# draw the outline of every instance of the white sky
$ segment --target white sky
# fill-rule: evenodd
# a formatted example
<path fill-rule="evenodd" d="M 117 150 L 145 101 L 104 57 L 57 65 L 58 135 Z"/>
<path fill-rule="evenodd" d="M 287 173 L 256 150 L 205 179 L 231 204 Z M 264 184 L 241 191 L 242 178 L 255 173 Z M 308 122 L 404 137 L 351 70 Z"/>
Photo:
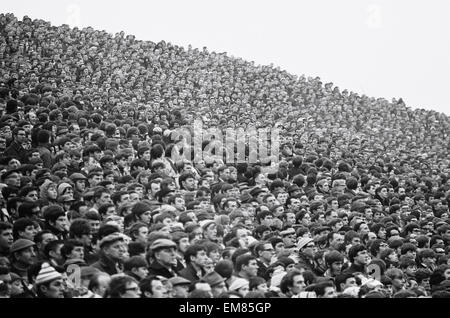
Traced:
<path fill-rule="evenodd" d="M 37 1 L 15 0 L 2 3 L 0 11 L 14 13 L 20 20 L 25 15 L 50 21 L 55 25 L 88 26 L 113 33 L 124 30 L 127 34 L 136 35 L 137 39 L 157 42 L 161 40 L 186 47 L 189 43 L 198 48 L 205 46 L 211 51 L 222 52 L 261 64 L 273 64 L 294 74 L 310 76 L 320 76 L 323 82 L 332 82 L 341 88 L 374 97 L 403 98 L 409 107 L 431 109 L 450 115 L 450 39 L 448 35 L 450 28 L 450 1 L 446 0 L 306 0 L 166 0 L 162 1 L 136 0 L 119 1 L 79 0 L 43 0 Z"/>

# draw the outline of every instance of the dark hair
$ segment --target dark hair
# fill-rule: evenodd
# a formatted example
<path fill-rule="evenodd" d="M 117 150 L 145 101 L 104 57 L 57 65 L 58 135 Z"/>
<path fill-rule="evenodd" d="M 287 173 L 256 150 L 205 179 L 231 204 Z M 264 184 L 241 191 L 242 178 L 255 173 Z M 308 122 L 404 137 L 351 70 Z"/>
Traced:
<path fill-rule="evenodd" d="M 245 254 L 244 255 L 240 255 L 238 258 L 237 256 L 235 268 L 238 272 L 243 269 L 241 268 L 245 265 L 248 266 L 251 260 L 256 260 L 256 259 L 253 255 L 249 255 Z"/>
<path fill-rule="evenodd" d="M 326 288 L 328 287 L 332 287 L 334 288 L 335 286 L 333 282 L 329 280 L 327 281 L 322 282 L 312 285 L 311 286 L 313 290 L 316 294 L 318 296 L 324 296 Z"/>
<path fill-rule="evenodd" d="M 191 256 L 192 256 L 196 257 L 199 251 L 205 251 L 206 253 L 206 249 L 204 246 L 197 244 L 196 244 L 188 247 L 185 253 L 184 258 L 186 262 L 186 263 L 190 264 L 191 262 Z"/>
<path fill-rule="evenodd" d="M 367 249 L 364 245 L 360 244 L 354 246 L 352 246 L 349 251 L 348 253 L 349 259 L 352 263 L 354 262 L 354 258 L 358 255 L 359 252 L 367 250 Z"/>
<path fill-rule="evenodd" d="M 50 241 L 45 247 L 44 250 L 44 254 L 47 259 L 50 259 L 50 255 L 49 255 L 51 251 L 53 251 L 55 252 L 58 246 L 64 244 L 64 241 L 60 240 L 52 240 L 54 241 Z"/>
<path fill-rule="evenodd" d="M 145 292 L 150 292 L 148 293 L 153 294 L 152 291 L 152 282 L 155 281 L 160 281 L 160 279 L 156 276 L 148 276 L 140 281 L 139 286 L 143 295 L 144 295 Z"/>
<path fill-rule="evenodd" d="M 346 282 L 349 278 L 353 278 L 354 277 L 353 274 L 349 273 L 344 273 L 337 275 L 335 278 L 335 282 L 337 291 L 339 292 L 343 291 L 341 289 L 341 284 L 346 283 Z"/>
<path fill-rule="evenodd" d="M 17 240 L 19 237 L 19 232 L 21 232 L 25 230 L 28 226 L 34 226 L 34 222 L 31 220 L 27 218 L 21 218 L 14 222 L 13 227 L 13 235 L 15 240 Z"/>
<path fill-rule="evenodd" d="M 281 292 L 285 294 L 289 292 L 289 287 L 293 287 L 293 283 L 294 277 L 299 275 L 303 275 L 300 271 L 296 270 L 291 270 L 293 271 L 288 272 L 282 279 L 280 283 L 280 288 Z"/>
<path fill-rule="evenodd" d="M 254 290 L 255 289 L 260 285 L 266 283 L 266 280 L 264 278 L 256 276 L 257 277 L 251 277 L 249 280 L 249 287 L 250 291 Z"/>
<path fill-rule="evenodd" d="M 76 240 L 71 239 L 69 240 L 64 241 L 64 244 L 61 249 L 61 254 L 66 260 L 69 254 L 70 255 L 75 247 L 83 247 L 83 243 L 80 242 Z"/>
<path fill-rule="evenodd" d="M 331 267 L 331 265 L 335 262 L 343 262 L 344 260 L 344 256 L 339 252 L 334 250 L 330 252 L 325 254 L 325 262 L 327 266 L 327 267 Z"/>
<path fill-rule="evenodd" d="M 114 298 L 121 298 L 122 294 L 126 293 L 126 286 L 131 283 L 135 282 L 137 284 L 138 282 L 132 277 L 126 275 L 122 276 L 113 277 L 106 292 L 105 297 Z"/>
<path fill-rule="evenodd" d="M 73 238 L 82 237 L 82 235 L 89 235 L 91 232 L 91 227 L 89 222 L 85 219 L 76 219 L 74 220 L 73 220 L 70 226 L 69 233 L 70 237 Z"/>
<path fill-rule="evenodd" d="M 65 216 L 65 213 L 62 207 L 58 205 L 51 205 L 47 207 L 44 212 L 44 218 L 48 223 L 53 222 L 55 222 L 59 217 L 64 216 Z"/>

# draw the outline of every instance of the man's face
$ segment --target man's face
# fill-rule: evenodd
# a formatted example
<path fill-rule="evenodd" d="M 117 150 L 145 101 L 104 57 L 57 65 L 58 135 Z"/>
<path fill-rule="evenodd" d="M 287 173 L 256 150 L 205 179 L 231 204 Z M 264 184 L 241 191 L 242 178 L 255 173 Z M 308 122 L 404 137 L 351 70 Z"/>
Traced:
<path fill-rule="evenodd" d="M 45 294 L 47 298 L 64 298 L 64 289 L 65 291 L 63 280 L 61 279 L 57 279 L 49 283 L 48 287 L 44 286 L 40 287 L 45 289 Z"/>
<path fill-rule="evenodd" d="M 20 176 L 19 174 L 14 172 L 9 175 L 5 181 L 5 183 L 9 186 L 16 187 L 20 187 Z"/>
<path fill-rule="evenodd" d="M 142 187 L 136 187 L 134 190 L 137 195 L 139 199 L 142 199 L 144 195 L 144 188 Z"/>
<path fill-rule="evenodd" d="M 185 253 L 187 249 L 190 246 L 189 239 L 186 237 L 182 238 L 181 238 L 178 245 L 178 248 L 180 252 Z"/>
<path fill-rule="evenodd" d="M 4 151 L 6 148 L 6 141 L 5 137 L 1 136 L 0 139 L 0 151 Z"/>
<path fill-rule="evenodd" d="M 196 256 L 195 257 L 193 256 L 191 257 L 191 261 L 192 263 L 198 265 L 196 266 L 204 267 L 206 264 L 208 260 L 208 258 L 207 254 L 205 250 L 200 250 L 202 251 L 198 251 Z"/>
<path fill-rule="evenodd" d="M 126 194 L 121 195 L 120 200 L 120 205 L 127 203 L 130 201 L 130 196 L 127 192 Z"/>
<path fill-rule="evenodd" d="M 128 284 L 127 282 L 125 293 L 121 295 L 121 298 L 140 298 L 141 292 L 137 283 L 135 282 L 129 282 Z"/>
<path fill-rule="evenodd" d="M 28 225 L 24 230 L 25 231 L 20 232 L 20 236 L 25 239 L 27 239 L 31 241 L 34 241 L 34 238 L 37 233 L 37 232 L 36 228 L 32 225 Z"/>
<path fill-rule="evenodd" d="M 271 215 L 267 215 L 261 222 L 261 224 L 267 226 L 267 227 L 271 227 L 273 223 L 273 216 Z"/>
<path fill-rule="evenodd" d="M 205 238 L 212 240 L 216 240 L 217 238 L 217 228 L 215 224 L 213 224 L 208 226 L 205 232 Z"/>
<path fill-rule="evenodd" d="M 293 283 L 292 287 L 290 287 L 292 294 L 297 295 L 301 292 L 303 291 L 306 286 L 305 281 L 303 275 L 297 275 L 293 277 Z"/>
<path fill-rule="evenodd" d="M 296 243 L 296 236 L 294 232 L 293 234 L 289 234 L 284 236 L 283 239 L 283 241 L 287 247 L 291 247 L 295 245 Z"/>
<path fill-rule="evenodd" d="M 275 205 L 276 199 L 274 196 L 269 196 L 266 200 L 268 207 L 271 208 Z"/>
<path fill-rule="evenodd" d="M 109 193 L 103 192 L 98 200 L 98 205 L 100 206 L 104 204 L 108 204 L 112 203 L 112 201 L 111 197 Z"/>
<path fill-rule="evenodd" d="M 243 265 L 242 268 L 250 277 L 254 277 L 257 276 L 258 267 L 257 262 L 256 260 L 250 260 L 248 264 L 249 265 Z"/>
<path fill-rule="evenodd" d="M 370 256 L 369 255 L 367 250 L 364 250 L 357 253 L 356 257 L 354 257 L 354 263 L 362 265 L 367 265 L 371 260 Z"/>
<path fill-rule="evenodd" d="M 175 248 L 171 247 L 169 248 L 164 248 L 159 251 L 155 253 L 155 258 L 162 264 L 167 266 L 168 265 L 172 265 L 176 259 L 176 257 Z"/>
<path fill-rule="evenodd" d="M 351 278 L 347 278 L 347 279 L 343 285 L 341 289 L 344 290 L 349 287 L 356 287 L 357 285 L 356 278 L 354 277 L 349 277 Z"/>
<path fill-rule="evenodd" d="M 234 211 L 238 208 L 238 205 L 236 201 L 229 201 L 227 204 L 226 210 L 230 212 L 230 213 Z"/>
<path fill-rule="evenodd" d="M 151 183 L 151 194 L 154 195 L 159 191 L 160 191 L 160 183 Z"/>
<path fill-rule="evenodd" d="M 301 203 L 299 199 L 294 198 L 292 199 L 291 200 L 291 205 L 290 205 L 292 209 L 297 210 L 300 206 Z"/>
<path fill-rule="evenodd" d="M 160 280 L 153 280 L 152 283 L 152 298 L 166 298 L 167 296 L 167 290 Z"/>
<path fill-rule="evenodd" d="M 278 200 L 281 205 L 287 204 L 286 203 L 286 201 L 288 197 L 288 194 L 283 192 L 284 193 L 280 193 L 277 197 Z"/>
<path fill-rule="evenodd" d="M 67 257 L 70 259 L 84 259 L 84 247 L 82 246 L 75 246 L 72 250 L 70 255 Z"/>
<path fill-rule="evenodd" d="M 67 231 L 69 226 L 68 221 L 66 216 L 60 216 L 55 222 L 54 227 L 55 225 L 55 228 L 61 231 Z"/>
<path fill-rule="evenodd" d="M 31 191 L 25 196 L 24 200 L 28 202 L 36 202 L 39 198 L 38 199 L 38 195 L 37 191 Z"/>
<path fill-rule="evenodd" d="M 96 186 L 101 182 L 103 181 L 103 177 L 99 175 L 94 175 L 90 180 L 89 178 L 89 182 L 91 186 L 91 187 L 95 187 Z"/>
<path fill-rule="evenodd" d="M 97 234 L 100 227 L 100 221 L 98 220 L 89 220 L 89 223 L 91 227 L 91 233 L 92 235 Z"/>
<path fill-rule="evenodd" d="M 138 232 L 136 236 L 136 241 L 140 242 L 145 243 L 147 242 L 147 238 L 148 238 L 149 231 L 147 227 L 142 226 L 142 227 L 138 229 Z"/>
<path fill-rule="evenodd" d="M 330 241 L 330 246 L 334 247 L 332 248 L 337 248 L 339 246 L 344 243 L 344 235 L 338 233 L 334 233 L 332 239 L 331 243 Z"/>
<path fill-rule="evenodd" d="M 51 233 L 46 233 L 42 235 L 42 241 L 40 249 L 42 249 L 50 242 L 57 239 L 55 235 Z"/>
<path fill-rule="evenodd" d="M 27 140 L 27 135 L 25 130 L 21 130 L 17 132 L 16 138 L 17 142 L 21 144 L 26 142 Z"/>
<path fill-rule="evenodd" d="M 184 188 L 189 191 L 194 191 L 196 187 L 195 179 L 193 178 L 187 178 L 184 182 Z"/>
<path fill-rule="evenodd" d="M 29 265 L 32 265 L 34 261 L 34 259 L 36 255 L 33 246 L 32 246 L 18 252 L 17 254 L 18 254 L 17 258 L 21 263 Z"/>
<path fill-rule="evenodd" d="M 109 256 L 115 260 L 123 260 L 126 258 L 127 252 L 127 246 L 125 242 L 121 241 L 117 241 L 105 248 L 105 254 Z"/>
<path fill-rule="evenodd" d="M 78 180 L 75 182 L 75 186 L 78 191 L 83 192 L 85 190 L 86 186 L 86 184 L 84 180 Z"/>
<path fill-rule="evenodd" d="M 7 248 L 9 248 L 13 242 L 14 241 L 13 234 L 13 230 L 11 229 L 4 229 L 0 234 L 0 247 Z"/>
<path fill-rule="evenodd" d="M 182 198 L 175 198 L 174 207 L 179 211 L 184 211 L 185 209 L 185 200 Z"/>
<path fill-rule="evenodd" d="M 288 213 L 290 212 L 286 213 L 286 221 L 292 224 L 295 224 L 296 222 L 296 218 L 294 213 Z"/>
<path fill-rule="evenodd" d="M 324 293 L 323 298 L 336 298 L 337 296 L 337 295 L 336 291 L 334 287 L 325 287 L 325 289 Z"/>

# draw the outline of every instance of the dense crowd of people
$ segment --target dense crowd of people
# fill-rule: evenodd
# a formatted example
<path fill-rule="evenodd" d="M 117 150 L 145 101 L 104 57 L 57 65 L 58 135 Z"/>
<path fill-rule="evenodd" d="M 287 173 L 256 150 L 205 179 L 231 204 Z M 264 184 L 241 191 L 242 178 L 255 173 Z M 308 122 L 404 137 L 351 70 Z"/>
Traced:
<path fill-rule="evenodd" d="M 24 17 L 21 22 L 13 14 L 0 14 L 0 298 L 371 298 L 450 297 L 450 142 L 450 117 L 433 111 L 410 110 L 401 99 L 390 101 L 361 96 L 315 78 L 297 77 L 272 66 L 260 66 L 232 56 L 164 43 L 138 41 L 134 37 L 94 30 L 52 26 L 47 22 Z M 268 157 L 253 161 L 232 162 L 212 151 L 205 156 L 175 158 L 171 155 L 189 140 L 173 136 L 181 129 L 194 132 L 194 121 L 200 121 L 205 129 L 213 127 L 224 129 L 278 128 L 280 132 L 279 158 Z M 200 140 L 202 150 L 216 142 L 212 136 Z M 251 155 L 248 144 L 244 144 L 245 159 Z"/>

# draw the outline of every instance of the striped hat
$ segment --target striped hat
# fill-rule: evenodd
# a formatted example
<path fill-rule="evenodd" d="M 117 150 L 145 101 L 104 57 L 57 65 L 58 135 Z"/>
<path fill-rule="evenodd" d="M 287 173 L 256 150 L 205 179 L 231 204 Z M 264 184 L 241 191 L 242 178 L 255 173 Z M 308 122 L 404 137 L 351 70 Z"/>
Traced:
<path fill-rule="evenodd" d="M 61 279 L 62 277 L 63 276 L 47 263 L 43 263 L 40 271 L 36 279 L 35 284 L 38 285 L 46 283 L 57 279 Z"/>

